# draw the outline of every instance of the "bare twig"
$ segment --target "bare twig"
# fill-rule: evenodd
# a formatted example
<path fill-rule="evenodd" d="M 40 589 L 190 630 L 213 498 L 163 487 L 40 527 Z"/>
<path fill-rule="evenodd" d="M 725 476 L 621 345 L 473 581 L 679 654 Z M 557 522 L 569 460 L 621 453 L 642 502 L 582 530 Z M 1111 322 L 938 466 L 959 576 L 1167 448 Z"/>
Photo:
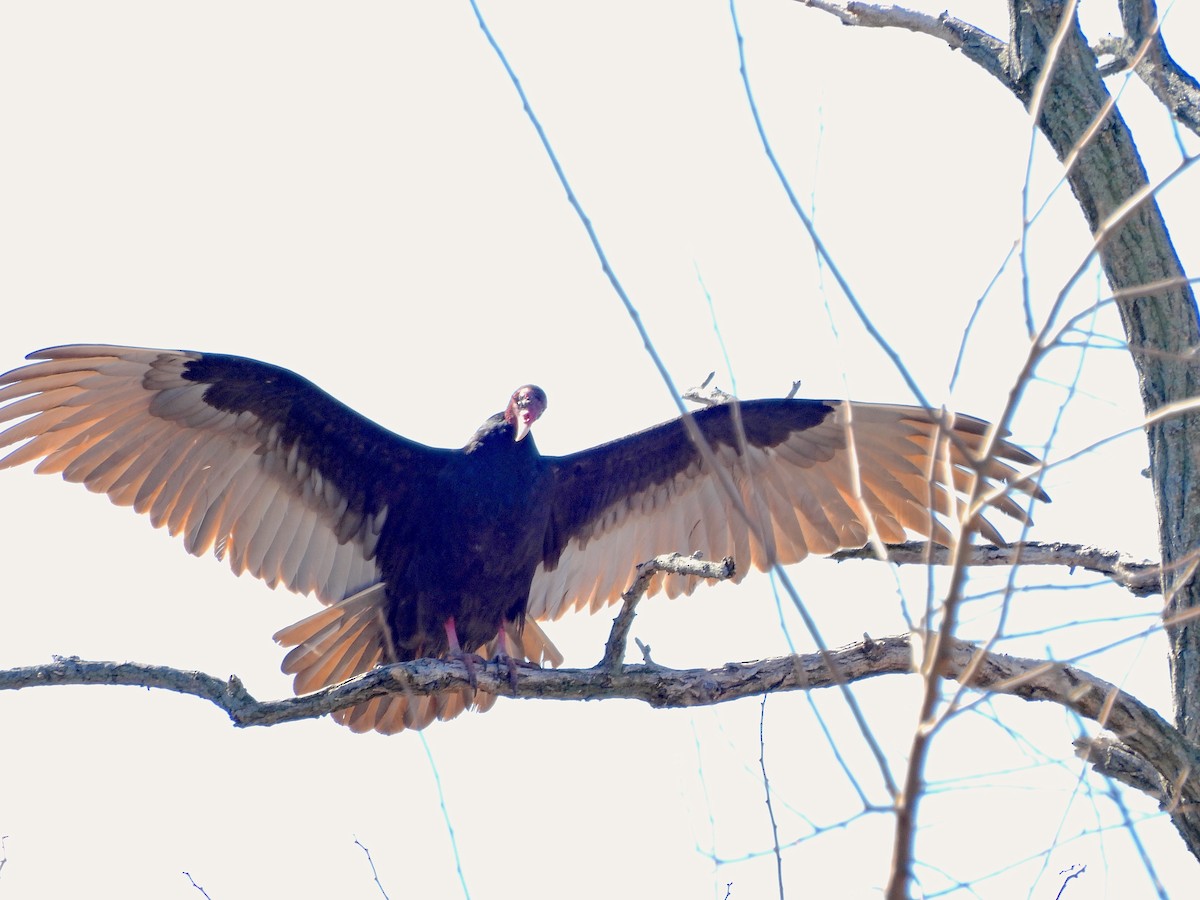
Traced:
<path fill-rule="evenodd" d="M 380 892 L 385 900 L 389 900 L 388 895 L 380 880 L 369 849 L 355 836 L 354 843 L 361 848 L 366 856 L 373 878 Z"/>
<path fill-rule="evenodd" d="M 760 753 L 759 760 L 765 797 L 765 801 L 772 833 L 773 851 L 776 863 L 777 884 L 780 900 L 784 900 L 785 892 L 782 865 L 782 856 L 779 839 L 778 828 L 773 806 L 771 789 L 765 761 L 765 709 L 768 695 L 764 695 L 761 700 L 760 711 L 759 734 Z"/>
<path fill-rule="evenodd" d="M 457 877 L 465 900 L 470 900 L 470 894 L 462 864 L 457 838 L 446 801 L 445 793 L 443 789 L 439 770 L 434 758 L 432 750 L 427 739 L 421 734 L 420 739 L 431 769 L 438 798 L 440 808 L 453 855 Z"/>
<path fill-rule="evenodd" d="M 652 659 L 651 654 L 652 647 L 640 639 L 635 637 L 635 643 L 643 657 L 643 663 L 650 668 L 656 665 Z"/>
<path fill-rule="evenodd" d="M 622 596 L 623 606 L 615 619 L 602 658 L 596 667 L 609 671 L 616 671 L 623 662 L 630 628 L 636 613 L 637 604 L 646 591 L 653 577 L 660 572 L 695 576 L 715 580 L 726 580 L 734 576 L 735 570 L 733 558 L 728 557 L 716 562 L 703 560 L 698 556 L 684 556 L 678 553 L 672 553 L 659 556 L 637 566 L 635 580 Z"/>
<path fill-rule="evenodd" d="M 184 871 L 183 873 L 188 879 L 193 888 L 200 892 L 207 900 L 211 900 L 204 888 L 195 881 L 188 871 Z"/>
<path fill-rule="evenodd" d="M 1057 894 L 1055 900 L 1062 900 L 1068 883 L 1081 876 L 1086 872 L 1087 868 L 1086 864 L 1081 866 L 1073 866 L 1067 871 Z"/>
<path fill-rule="evenodd" d="M 1168 895 L 1156 871 L 1155 867 L 1134 823 L 1127 806 L 1121 793 L 1113 782 L 1105 782 L 1102 787 L 1109 799 L 1119 812 L 1123 827 L 1134 847 L 1150 881 L 1153 885 L 1159 900 L 1169 900 Z"/>
<path fill-rule="evenodd" d="M 691 402 L 704 407 L 718 406 L 733 401 L 736 397 L 714 385 L 709 387 L 716 372 L 710 372 L 707 378 L 698 386 L 690 388 L 683 392 L 682 397 L 684 401 Z"/>

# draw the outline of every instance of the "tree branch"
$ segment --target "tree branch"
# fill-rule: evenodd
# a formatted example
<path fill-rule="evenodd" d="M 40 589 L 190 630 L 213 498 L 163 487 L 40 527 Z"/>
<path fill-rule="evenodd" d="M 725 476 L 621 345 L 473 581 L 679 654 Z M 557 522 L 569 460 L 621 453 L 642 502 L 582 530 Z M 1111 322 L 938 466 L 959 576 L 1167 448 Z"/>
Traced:
<path fill-rule="evenodd" d="M 631 665 L 614 672 L 601 669 L 510 669 L 501 661 L 477 665 L 473 677 L 461 660 L 426 659 L 378 668 L 345 682 L 307 696 L 258 702 L 235 676 L 225 680 L 200 672 L 140 664 L 82 660 L 76 657 L 58 657 L 52 663 L 0 671 L 0 691 L 52 685 L 124 685 L 169 690 L 202 698 L 222 709 L 238 727 L 264 726 L 319 717 L 387 693 L 427 694 L 471 685 L 495 694 L 524 699 L 561 700 L 634 699 L 660 709 L 706 706 L 769 693 L 826 688 L 879 676 L 913 673 L 912 641 L 909 635 L 865 640 L 828 652 L 828 665 L 820 652 L 737 663 L 710 669 L 670 669 L 659 666 Z M 1200 753 L 1155 711 L 1115 686 L 1067 664 L 984 652 L 967 641 L 953 640 L 945 655 L 941 676 L 981 690 L 1062 705 L 1095 722 L 1119 738 L 1121 751 L 1138 759 L 1137 777 L 1121 779 L 1160 800 L 1174 816 L 1200 816 Z"/>
<path fill-rule="evenodd" d="M 858 2 L 839 3 L 828 0 L 797 0 L 805 5 L 834 16 L 846 26 L 874 28 L 897 28 L 933 37 L 945 43 L 953 50 L 957 50 L 1007 85 L 1009 81 L 1005 63 L 1005 43 L 976 26 L 951 16 L 947 11 L 935 16 L 891 4 L 883 5 Z"/>
<path fill-rule="evenodd" d="M 1130 131 L 1102 81 L 1100 67 L 1075 18 L 1076 5 L 1055 0 L 1008 0 L 1010 31 L 1007 45 L 979 44 L 988 51 L 964 54 L 991 73 L 1036 117 L 1037 126 L 1065 166 L 1065 175 L 1095 242 L 1094 249 L 1115 296 L 1153 284 L 1176 285 L 1140 299 L 1124 298 L 1116 303 L 1137 373 L 1147 426 L 1151 480 L 1159 516 L 1159 531 L 1176 724 L 1190 739 L 1200 744 L 1200 581 L 1192 577 L 1197 567 L 1189 563 L 1200 541 L 1200 415 L 1154 422 L 1156 410 L 1200 396 L 1200 366 L 1191 349 L 1200 345 L 1200 311 L 1170 237 Z M 911 17 L 888 7 L 809 0 L 806 4 L 836 15 L 846 24 L 904 28 L 944 38 L 928 18 Z M 1150 0 L 1120 0 L 1125 28 L 1137 49 L 1150 37 L 1142 63 L 1170 72 L 1165 48 L 1154 43 L 1157 14 Z M 1191 853 L 1200 858 L 1200 829 L 1178 817 L 1174 819 Z"/>
<path fill-rule="evenodd" d="M 1145 596 L 1161 593 L 1161 564 L 1148 560 L 1138 561 L 1121 552 L 1080 544 L 1057 542 L 1020 542 L 1002 546 L 990 544 L 973 545 L 963 564 L 970 566 L 1059 566 L 1071 569 L 1080 568 L 1106 575 L 1136 596 Z M 894 544 L 886 544 L 887 560 L 896 564 L 948 565 L 950 561 L 949 549 L 922 540 Z M 869 545 L 861 548 L 836 551 L 829 558 L 837 561 L 879 558 L 873 546 Z"/>
<path fill-rule="evenodd" d="M 1122 37 L 1097 41 L 1096 51 L 1114 59 L 1099 68 L 1105 77 L 1131 68 L 1180 123 L 1200 135 L 1200 83 L 1172 58 L 1160 33 L 1157 7 L 1154 0 L 1117 0 L 1126 34 Z M 805 5 L 831 15 L 847 26 L 871 28 L 898 28 L 938 39 L 954 50 L 959 50 L 1015 92 L 1018 84 L 1011 80 L 1005 65 L 1007 47 L 1004 42 L 973 25 L 944 12 L 936 16 L 892 4 L 874 4 L 859 2 L 838 3 L 831 0 L 797 0 Z"/>
<path fill-rule="evenodd" d="M 1133 65 L 1135 73 L 1178 121 L 1194 133 L 1200 135 L 1200 83 L 1185 70 L 1178 65 L 1168 51 L 1159 29 L 1159 18 L 1154 0 L 1119 0 L 1119 6 L 1126 35 L 1118 46 L 1105 45 L 1105 51 L 1116 57 L 1114 65 L 1123 68 Z M 1109 67 L 1107 74 L 1114 70 Z"/>
<path fill-rule="evenodd" d="M 1092 765 L 1099 774 L 1119 781 L 1157 799 L 1164 806 L 1170 798 L 1160 792 L 1159 777 L 1151 765 L 1130 750 L 1120 741 L 1110 736 L 1101 734 L 1096 736 L 1080 738 L 1073 742 L 1077 756 Z"/>
<path fill-rule="evenodd" d="M 732 578 L 735 572 L 735 565 L 732 556 L 716 562 L 704 560 L 697 555 L 684 556 L 676 552 L 656 557 L 637 566 L 635 580 L 622 596 L 623 603 L 622 608 L 615 620 L 601 660 L 597 667 L 609 671 L 617 671 L 623 662 L 629 633 L 635 616 L 637 604 L 646 591 L 655 574 L 665 572 L 694 576 L 719 581 Z"/>

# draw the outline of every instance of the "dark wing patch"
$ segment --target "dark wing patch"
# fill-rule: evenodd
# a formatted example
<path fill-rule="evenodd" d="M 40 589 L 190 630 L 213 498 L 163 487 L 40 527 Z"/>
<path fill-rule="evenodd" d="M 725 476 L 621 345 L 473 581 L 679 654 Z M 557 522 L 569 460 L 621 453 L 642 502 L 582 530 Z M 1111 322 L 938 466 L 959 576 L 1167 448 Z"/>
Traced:
<path fill-rule="evenodd" d="M 365 419 L 297 375 L 280 368 L 236 357 L 153 349 L 98 345 L 49 348 L 29 356 L 39 361 L 0 376 L 1 422 L 26 417 L 0 434 L 0 448 L 24 442 L 0 461 L 0 469 L 39 459 L 36 472 L 57 473 L 149 516 L 153 525 L 182 536 L 187 551 L 199 556 L 212 548 L 218 557 L 228 557 L 234 572 L 248 571 L 267 582 L 315 594 L 326 604 L 338 601 L 380 580 L 374 550 L 385 522 L 404 498 L 405 481 L 444 453 L 406 440 Z"/>
<path fill-rule="evenodd" d="M 766 400 L 709 408 L 693 416 L 711 447 L 714 459 L 736 489 L 741 509 L 689 440 L 681 422 L 674 421 L 609 444 L 550 461 L 557 479 L 554 511 L 544 559 L 533 579 L 528 610 L 530 618 L 555 619 L 571 609 L 597 609 L 620 598 L 636 564 L 666 551 L 699 552 L 706 558 L 735 557 L 739 580 L 752 565 L 760 570 L 877 539 L 888 542 L 904 541 L 909 530 L 946 544 L 954 539 L 946 524 L 965 520 L 964 500 L 987 436 L 987 423 L 961 415 L 954 419 L 952 440 L 931 414 L 919 408 L 834 401 Z M 997 439 L 991 459 L 978 468 L 989 481 L 1017 483 L 1019 473 L 1002 459 L 1031 464 L 1036 459 L 1014 445 Z M 664 588 L 670 597 L 693 591 L 697 579 L 659 574 L 651 583 L 650 594 Z M 1023 508 L 1001 492 L 988 505 L 1020 521 L 1029 521 Z M 972 527 L 989 540 L 1003 541 L 996 529 L 980 515 Z M 1017 484 L 1018 489 L 1049 499 L 1032 487 Z M 739 437 L 735 416 L 740 416 L 745 441 Z"/>

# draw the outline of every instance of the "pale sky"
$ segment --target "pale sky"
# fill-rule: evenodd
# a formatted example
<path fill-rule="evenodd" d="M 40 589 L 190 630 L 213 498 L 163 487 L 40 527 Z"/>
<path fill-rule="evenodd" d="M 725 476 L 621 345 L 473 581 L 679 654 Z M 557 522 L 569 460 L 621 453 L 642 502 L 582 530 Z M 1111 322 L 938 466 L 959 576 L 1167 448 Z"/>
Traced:
<path fill-rule="evenodd" d="M 544 386 L 551 404 L 535 433 L 543 453 L 566 453 L 657 423 L 675 412 L 468 3 L 8 3 L 0 10 L 0 288 L 8 318 L 0 334 L 0 371 L 48 344 L 105 342 L 238 353 L 293 368 L 383 425 L 426 443 L 456 447 L 523 382 Z M 198 897 L 184 870 L 216 900 L 266 896 L 380 897 L 355 836 L 369 847 L 389 896 L 462 897 L 453 846 L 471 897 L 725 897 L 777 896 L 759 762 L 759 701 L 664 713 L 633 702 L 509 702 L 425 731 L 438 781 L 419 735 L 355 735 L 327 720 L 240 731 L 203 701 L 156 692 L 92 686 L 1 694 L 0 825 L 8 860 L 0 873 L 2 897 Z M 615 269 L 677 384 L 689 387 L 713 370 L 730 387 L 714 315 L 742 397 L 782 395 L 799 378 L 802 395 L 911 402 L 911 395 L 822 268 L 765 155 L 748 110 L 727 3 L 538 3 L 482 6 Z M 1030 124 L 1018 102 L 960 55 L 916 34 L 848 29 L 796 2 L 749 0 L 738 5 L 751 84 L 776 156 L 858 298 L 930 399 L 985 418 L 998 416 L 1026 352 L 1018 270 L 1011 266 L 987 297 L 953 395 L 949 379 L 969 314 L 1019 235 Z M 231 577 L 226 564 L 194 557 L 129 511 L 28 469 L 0 472 L 0 555 L 6 575 L 0 610 L 0 667 L 44 663 L 54 654 L 155 663 L 239 676 L 260 699 L 291 695 L 271 633 L 317 609 L 317 601 Z M 978 897 L 1054 897 L 1068 866 L 1087 865 L 1066 897 L 1145 897 L 1151 884 L 1113 803 L 1070 753 L 1081 726 L 1057 707 L 1001 698 L 955 720 L 935 745 L 918 849 L 928 891 L 1021 865 L 974 886 Z M 1137 434 L 1050 472 L 1031 538 L 1089 543 L 1154 556 L 1154 511 Z M 647 601 L 634 629 L 660 663 L 689 669 L 787 652 L 769 578 L 758 575 L 685 599 Z M 1005 652 L 1065 659 L 1151 627 L 1159 599 L 1135 599 L 1086 575 L 1026 571 L 1011 609 Z M 802 693 L 767 701 L 765 752 L 784 844 L 856 815 L 863 807 Z M 830 646 L 904 630 L 901 603 L 924 605 L 925 573 L 809 559 L 790 573 Z M 788 848 L 782 860 L 788 896 L 875 897 L 886 880 L 893 818 L 874 813 Z M 1135 380 L 1124 350 L 1089 351 L 1051 458 L 1061 458 L 1140 421 Z M 1091 243 L 1065 186 L 1030 231 L 1031 300 L 1043 313 Z M 1164 642 L 1156 634 L 1080 662 L 1170 715 Z M 855 686 L 855 694 L 898 773 L 916 720 L 917 680 L 890 677 Z M 1051 358 L 1014 422 L 1014 438 L 1040 453 L 1081 355 L 1064 349 Z M 1195 862 L 1147 798 L 1122 794 L 1160 878 L 1178 896 L 1195 884 Z M 1135 81 L 1121 101 L 1153 179 L 1182 159 L 1166 115 Z M 886 804 L 878 771 L 837 695 L 811 696 L 869 800 Z M 1160 198 L 1184 265 L 1196 271 L 1200 175 L 1187 173 Z M 573 667 L 598 660 L 611 615 L 563 620 L 549 630 Z M 1176 59 L 1195 74 L 1200 13 L 1181 3 L 1163 28 Z M 1060 168 L 1039 138 L 1033 164 L 1033 207 L 1054 188 Z M 986 595 L 965 608 L 963 637 L 988 636 L 999 601 Z M 1067 303 L 1075 313 L 1108 292 L 1094 267 Z M 814 648 L 793 610 L 783 616 L 798 651 Z M 1108 307 L 1096 317 L 1100 335 L 1121 334 Z M 1004 584 L 1001 572 L 971 582 L 980 596 Z M 1112 26 L 1084 18 L 1091 38 Z"/>

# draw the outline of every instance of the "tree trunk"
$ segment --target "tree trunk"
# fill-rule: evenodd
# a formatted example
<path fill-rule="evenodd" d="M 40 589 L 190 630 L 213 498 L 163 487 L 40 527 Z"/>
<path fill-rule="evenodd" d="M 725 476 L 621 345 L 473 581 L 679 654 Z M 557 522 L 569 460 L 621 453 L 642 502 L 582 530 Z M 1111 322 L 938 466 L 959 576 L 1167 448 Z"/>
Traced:
<path fill-rule="evenodd" d="M 1191 559 L 1200 543 L 1200 415 L 1181 415 L 1155 423 L 1147 429 L 1151 476 L 1158 514 L 1167 629 L 1177 728 L 1194 744 L 1200 744 L 1200 625 L 1194 617 L 1200 610 L 1200 579 L 1193 578 Z M 1200 372 L 1190 353 L 1200 345 L 1200 327 L 1194 293 L 1187 284 L 1117 303 L 1138 377 L 1146 414 L 1168 404 L 1200 396 Z M 1066 175 L 1093 234 L 1128 200 L 1148 185 L 1148 179 L 1129 130 L 1114 106 Z M 1074 19 L 1068 22 L 1038 123 L 1061 161 L 1067 159 L 1111 98 L 1098 71 L 1097 60 Z M 1101 242 L 1098 256 L 1115 293 L 1185 276 L 1156 201 L 1150 196 Z M 1062 23 L 1063 4 L 1054 0 L 1010 0 L 1011 32 L 1006 64 L 1011 90 L 1030 108 L 1035 86 L 1046 65 L 1049 47 Z M 1173 817 L 1192 853 L 1200 859 L 1200 815 L 1184 812 Z"/>

